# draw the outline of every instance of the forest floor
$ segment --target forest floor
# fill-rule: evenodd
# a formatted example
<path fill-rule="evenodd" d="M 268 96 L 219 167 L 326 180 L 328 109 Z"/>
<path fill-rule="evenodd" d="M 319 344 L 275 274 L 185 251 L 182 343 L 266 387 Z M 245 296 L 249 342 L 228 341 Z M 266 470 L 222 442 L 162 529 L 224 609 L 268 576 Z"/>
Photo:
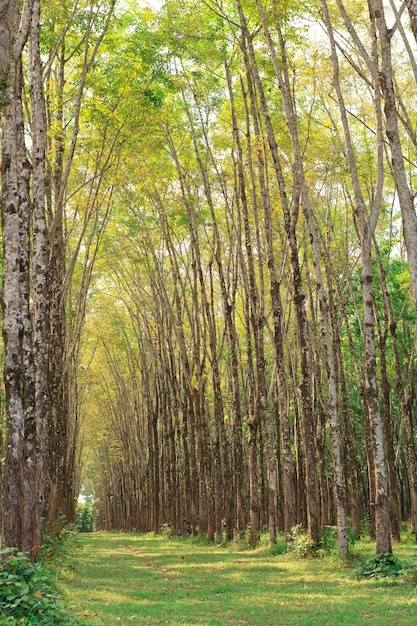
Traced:
<path fill-rule="evenodd" d="M 358 626 L 367 625 L 417 625 L 417 596 L 416 581 L 397 579 L 356 579 L 354 564 L 373 555 L 374 544 L 362 540 L 353 547 L 353 564 L 345 565 L 336 555 L 319 558 L 297 558 L 294 553 L 282 553 L 283 543 L 269 549 L 265 544 L 256 550 L 242 550 L 235 546 L 217 547 L 202 540 L 156 537 L 152 534 L 93 533 L 79 535 L 79 547 L 74 570 L 62 572 L 60 587 L 75 613 L 88 624 L 97 625 L 163 624 L 178 625 L 231 625 L 300 626 L 321 624 Z M 402 560 L 416 555 L 416 545 L 409 540 L 393 546 L 395 555 Z"/>

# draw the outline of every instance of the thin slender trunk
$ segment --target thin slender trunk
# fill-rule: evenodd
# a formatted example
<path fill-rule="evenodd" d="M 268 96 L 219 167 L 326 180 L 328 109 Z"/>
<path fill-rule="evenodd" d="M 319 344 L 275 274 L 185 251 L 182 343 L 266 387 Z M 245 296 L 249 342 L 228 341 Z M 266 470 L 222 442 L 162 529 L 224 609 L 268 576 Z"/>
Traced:
<path fill-rule="evenodd" d="M 349 170 L 354 193 L 356 214 L 360 238 L 362 271 L 361 275 L 362 295 L 364 310 L 364 349 L 365 357 L 366 401 L 368 409 L 375 469 L 376 501 L 371 504 L 375 511 L 377 552 L 392 552 L 388 502 L 388 485 L 386 464 L 384 450 L 382 421 L 379 406 L 374 329 L 375 325 L 372 262 L 371 254 L 372 240 L 378 218 L 382 194 L 383 172 L 383 150 L 381 104 L 378 89 L 378 83 L 375 84 L 375 93 L 374 102 L 376 122 L 376 149 L 377 183 L 369 218 L 368 217 L 360 185 L 352 141 L 339 76 L 339 66 L 333 32 L 326 2 L 322 0 L 322 7 L 330 43 L 333 68 L 333 84 L 336 92 L 343 129 Z M 377 53 L 373 50 L 374 58 Z"/>
<path fill-rule="evenodd" d="M 379 37 L 381 67 L 379 74 L 380 86 L 384 97 L 385 131 L 390 145 L 392 168 L 400 205 L 404 232 L 404 236 L 407 252 L 414 306 L 417 312 L 417 217 L 414 202 L 414 196 L 408 184 L 404 158 L 401 143 L 396 106 L 396 101 L 394 88 L 391 49 L 391 39 L 392 35 L 386 23 L 384 6 L 382 0 L 369 0 L 371 21 L 375 20 Z M 408 0 L 407 5 L 409 12 L 411 25 L 414 33 L 416 10 L 416 4 L 414 0 Z"/>
<path fill-rule="evenodd" d="M 378 338 L 381 386 L 382 409 L 383 424 L 387 465 L 388 474 L 391 530 L 393 538 L 400 541 L 400 526 L 401 522 L 397 478 L 395 464 L 394 439 L 394 432 L 392 420 L 391 399 L 391 390 L 387 368 L 386 344 L 389 332 L 388 319 L 388 315 L 385 307 L 384 316 L 384 327 L 383 329 L 380 322 L 375 309 L 375 315 Z M 376 241 L 374 241 L 374 246 L 378 261 L 378 266 L 379 278 L 381 287 L 386 278 L 383 274 L 379 252 Z"/>

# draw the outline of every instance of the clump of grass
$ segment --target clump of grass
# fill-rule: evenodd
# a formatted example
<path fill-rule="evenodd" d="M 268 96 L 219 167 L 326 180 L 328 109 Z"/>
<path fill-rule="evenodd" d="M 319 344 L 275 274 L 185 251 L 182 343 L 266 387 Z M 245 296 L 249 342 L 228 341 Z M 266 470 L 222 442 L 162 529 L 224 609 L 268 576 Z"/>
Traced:
<path fill-rule="evenodd" d="M 276 543 L 272 545 L 268 546 L 268 553 L 271 555 L 281 555 L 286 553 L 287 549 L 286 543 L 284 537 L 278 537 Z"/>

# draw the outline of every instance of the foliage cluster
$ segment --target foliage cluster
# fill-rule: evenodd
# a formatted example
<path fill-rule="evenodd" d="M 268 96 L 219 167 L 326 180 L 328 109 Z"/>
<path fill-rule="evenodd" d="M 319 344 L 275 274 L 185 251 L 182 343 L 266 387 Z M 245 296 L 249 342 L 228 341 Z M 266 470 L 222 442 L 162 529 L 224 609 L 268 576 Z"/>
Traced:
<path fill-rule="evenodd" d="M 392 554 L 388 553 L 380 553 L 362 561 L 357 568 L 357 574 L 358 578 L 378 579 L 379 578 L 394 578 L 404 579 L 410 581 L 413 585 L 417 585 L 417 552 L 415 548 L 412 557 L 407 559 L 400 559 Z"/>
<path fill-rule="evenodd" d="M 310 557 L 321 557 L 329 555 L 337 550 L 338 545 L 337 530 L 336 526 L 327 526 L 323 527 L 321 541 L 317 544 L 309 538 L 307 529 L 304 528 L 302 524 L 296 524 L 287 535 L 287 551 L 293 553 L 297 556 L 305 558 Z M 358 538 L 358 534 L 349 525 L 347 528 L 347 541 L 350 548 L 353 548 Z"/>
<path fill-rule="evenodd" d="M 52 573 L 43 563 L 32 563 L 28 557 L 21 552 L 17 552 L 10 549 L 5 549 L 0 553 L 4 559 L 0 566 L 0 624 L 23 624 L 27 626 L 38 624 L 55 626 L 77 624 L 76 620 L 70 616 L 67 609 L 61 602 L 53 583 Z"/>
<path fill-rule="evenodd" d="M 175 530 L 172 525 L 168 523 L 163 523 L 160 529 L 160 533 L 162 537 L 169 538 L 176 536 L 177 534 Z"/>
<path fill-rule="evenodd" d="M 78 532 L 93 532 L 95 529 L 95 510 L 94 506 L 91 502 L 85 501 L 87 502 L 78 503 L 76 510 L 76 528 Z"/>
<path fill-rule="evenodd" d="M 77 532 L 76 527 L 72 524 L 66 524 L 63 515 L 53 524 L 51 531 L 43 534 L 41 553 L 41 562 L 48 565 L 50 569 L 60 565 L 70 563 L 70 559 L 75 555 L 76 549 L 75 539 Z"/>
<path fill-rule="evenodd" d="M 380 553 L 369 558 L 362 562 L 361 563 L 358 569 L 358 576 L 365 578 L 394 577 L 399 575 L 403 568 L 402 562 L 395 556 L 389 553 Z"/>
<path fill-rule="evenodd" d="M 37 624 L 41 624 L 45 626 L 69 626 L 81 623 L 72 616 L 57 590 L 55 583 L 55 578 L 58 567 L 68 566 L 70 556 L 74 556 L 75 546 L 75 530 L 73 526 L 65 526 L 61 517 L 56 523 L 50 533 L 45 534 L 39 562 L 33 563 L 27 555 L 12 548 L 5 548 L 0 553 L 0 624 L 7 624 L 31 626 Z"/>

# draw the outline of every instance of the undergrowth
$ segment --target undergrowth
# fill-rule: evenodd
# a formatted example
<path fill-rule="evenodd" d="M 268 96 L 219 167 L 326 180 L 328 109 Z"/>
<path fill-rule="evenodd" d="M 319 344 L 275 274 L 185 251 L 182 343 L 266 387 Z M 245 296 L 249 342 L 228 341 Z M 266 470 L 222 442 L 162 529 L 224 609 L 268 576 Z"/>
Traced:
<path fill-rule="evenodd" d="M 362 578 L 397 577 L 403 569 L 403 564 L 399 559 L 390 553 L 380 553 L 369 558 L 361 562 L 358 568 L 358 576 Z"/>
<path fill-rule="evenodd" d="M 296 556 L 305 558 L 310 557 L 325 557 L 338 551 L 338 543 L 337 528 L 333 526 L 323 526 L 321 540 L 317 543 L 308 537 L 308 531 L 300 524 L 296 524 L 287 535 L 287 551 L 295 554 Z M 349 551 L 353 548 L 358 538 L 353 528 L 347 527 L 347 540 Z"/>
<path fill-rule="evenodd" d="M 373 556 L 360 562 L 356 572 L 358 578 L 378 579 L 380 578 L 391 579 L 401 581 L 408 581 L 415 586 L 417 586 L 417 550 L 415 547 L 411 556 L 402 560 L 390 553 L 381 553 Z"/>
<path fill-rule="evenodd" d="M 12 548 L 7 548 L 0 551 L 0 625 L 33 626 L 39 624 L 46 626 L 74 626 L 82 623 L 71 615 L 69 610 L 61 598 L 55 586 L 55 578 L 59 568 L 68 567 L 70 562 L 69 557 L 74 555 L 75 547 L 74 541 L 75 535 L 74 529 L 69 526 L 64 526 L 63 520 L 59 520 L 50 532 L 44 536 L 40 560 L 34 563 L 22 552 Z"/>

